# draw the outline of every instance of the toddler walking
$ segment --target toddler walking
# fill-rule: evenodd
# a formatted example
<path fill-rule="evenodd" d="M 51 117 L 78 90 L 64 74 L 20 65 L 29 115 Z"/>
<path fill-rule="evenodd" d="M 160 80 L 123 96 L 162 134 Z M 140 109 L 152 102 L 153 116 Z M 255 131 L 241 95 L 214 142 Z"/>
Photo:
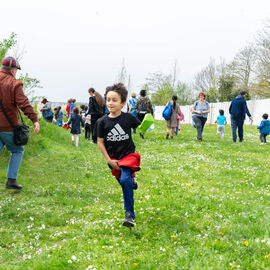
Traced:
<path fill-rule="evenodd" d="M 215 122 L 217 125 L 217 133 L 219 138 L 223 139 L 225 131 L 225 125 L 227 124 L 226 117 L 224 115 L 224 110 L 219 110 L 219 116 L 218 116 L 216 121 Z"/>
<path fill-rule="evenodd" d="M 260 130 L 260 138 L 261 144 L 266 144 L 266 138 L 268 134 L 269 136 L 270 130 L 270 121 L 268 119 L 268 115 L 266 112 L 262 117 L 263 119 L 260 124 L 260 125 L 256 128 Z"/>
<path fill-rule="evenodd" d="M 79 138 L 79 134 L 81 133 L 80 123 L 84 128 L 84 122 L 81 115 L 79 115 L 79 108 L 75 107 L 70 115 L 71 115 L 69 119 L 67 124 L 69 125 L 71 124 L 72 143 L 74 145 L 77 147 L 78 147 Z"/>

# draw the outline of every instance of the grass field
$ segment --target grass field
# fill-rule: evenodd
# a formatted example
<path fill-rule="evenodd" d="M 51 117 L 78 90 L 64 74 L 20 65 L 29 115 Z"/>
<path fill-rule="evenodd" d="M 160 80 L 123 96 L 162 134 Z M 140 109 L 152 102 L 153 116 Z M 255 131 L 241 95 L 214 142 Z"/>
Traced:
<path fill-rule="evenodd" d="M 0 269 L 150 269 L 270 269 L 270 145 L 260 145 L 256 127 L 245 126 L 245 142 L 233 144 L 231 138 L 231 129 L 227 126 L 224 141 L 218 140 L 215 126 L 206 126 L 202 143 L 195 141 L 196 130 L 189 125 L 183 125 L 181 133 L 173 140 L 165 140 L 165 124 L 159 120 L 154 131 L 146 135 L 146 140 L 141 140 L 138 135 L 134 136 L 135 145 L 142 156 L 142 170 L 136 174 L 139 188 L 135 193 L 136 226 L 131 232 L 121 224 L 124 216 L 121 188 L 112 176 L 96 145 L 86 142 L 82 135 L 78 149 L 72 146 L 69 132 L 46 123 L 42 122 L 42 131 L 37 135 L 31 134 L 30 142 L 26 147 L 18 182 L 24 186 L 23 191 L 19 192 L 5 190 L 4 186 L 9 154 L 5 148 L 0 157 Z"/>

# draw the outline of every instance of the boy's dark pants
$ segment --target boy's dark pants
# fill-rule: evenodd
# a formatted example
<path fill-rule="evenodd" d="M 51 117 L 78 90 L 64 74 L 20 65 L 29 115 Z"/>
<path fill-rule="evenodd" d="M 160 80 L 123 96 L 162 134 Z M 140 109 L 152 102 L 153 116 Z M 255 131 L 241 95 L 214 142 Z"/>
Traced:
<path fill-rule="evenodd" d="M 260 139 L 261 143 L 266 143 L 266 140 L 267 134 L 260 134 Z"/>
<path fill-rule="evenodd" d="M 243 128 L 244 120 L 246 120 L 242 117 L 236 116 L 231 116 L 231 121 L 232 133 L 233 141 L 236 142 L 237 138 L 237 136 L 236 132 L 238 128 L 238 132 L 239 140 L 241 143 L 243 140 Z"/>
<path fill-rule="evenodd" d="M 124 208 L 126 212 L 131 212 L 133 219 L 135 219 L 134 206 L 134 195 L 132 179 L 132 175 L 134 172 L 128 167 L 121 166 L 121 174 L 119 180 L 119 182 L 122 188 L 124 201 Z"/>
<path fill-rule="evenodd" d="M 198 116 L 193 116 L 193 120 L 195 124 L 197 131 L 197 138 L 201 140 L 202 138 L 202 134 L 204 126 L 207 120 L 207 118 Z"/>
<path fill-rule="evenodd" d="M 87 123 L 85 125 L 85 139 L 89 139 L 90 137 L 91 129 L 91 125 Z"/>

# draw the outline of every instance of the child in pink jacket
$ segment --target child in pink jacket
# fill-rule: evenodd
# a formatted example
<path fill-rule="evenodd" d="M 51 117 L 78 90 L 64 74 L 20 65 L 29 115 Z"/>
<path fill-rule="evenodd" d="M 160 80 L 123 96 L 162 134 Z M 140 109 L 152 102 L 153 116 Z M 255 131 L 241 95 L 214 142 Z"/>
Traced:
<path fill-rule="evenodd" d="M 177 115 L 177 126 L 175 128 L 175 133 L 177 136 L 179 130 L 180 133 L 180 125 L 181 121 L 185 120 L 184 119 L 184 115 L 180 109 L 180 113 L 178 114 Z"/>

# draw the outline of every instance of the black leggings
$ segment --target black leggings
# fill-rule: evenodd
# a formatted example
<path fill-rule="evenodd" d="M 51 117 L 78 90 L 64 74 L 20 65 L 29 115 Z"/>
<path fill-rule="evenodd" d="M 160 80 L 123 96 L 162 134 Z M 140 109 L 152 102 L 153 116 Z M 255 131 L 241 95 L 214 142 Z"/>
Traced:
<path fill-rule="evenodd" d="M 103 116 L 104 115 L 91 115 L 91 128 L 90 132 L 92 136 L 92 139 L 94 143 L 97 143 L 97 132 L 95 126 L 96 128 L 96 123 L 99 118 Z"/>

